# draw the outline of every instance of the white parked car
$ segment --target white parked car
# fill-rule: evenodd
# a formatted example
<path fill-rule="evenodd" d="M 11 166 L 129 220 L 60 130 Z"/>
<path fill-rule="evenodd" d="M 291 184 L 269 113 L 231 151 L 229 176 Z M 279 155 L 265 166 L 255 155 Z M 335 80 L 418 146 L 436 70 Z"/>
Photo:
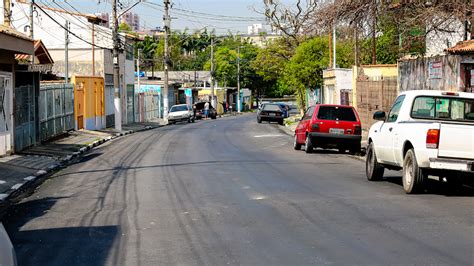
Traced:
<path fill-rule="evenodd" d="M 192 108 L 185 104 L 181 104 L 179 105 L 173 105 L 170 109 L 167 119 L 168 119 L 168 123 L 172 124 L 177 122 L 184 121 L 188 121 L 189 123 L 194 122 L 194 117 Z"/>
<path fill-rule="evenodd" d="M 14 248 L 4 227 L 2 223 L 0 223 L 0 265 L 3 266 L 13 266 L 17 265 L 16 257 L 15 253 Z"/>
<path fill-rule="evenodd" d="M 385 112 L 375 112 L 374 119 L 381 120 L 370 127 L 366 159 L 366 172 L 368 180 L 377 180 L 382 178 L 385 168 L 395 170 L 403 169 L 403 187 L 406 193 L 415 193 L 421 191 L 428 176 L 436 176 L 448 182 L 455 182 L 460 177 L 474 177 L 474 93 L 461 93 L 419 90 L 404 92 L 398 97 L 392 107 L 387 117 Z"/>

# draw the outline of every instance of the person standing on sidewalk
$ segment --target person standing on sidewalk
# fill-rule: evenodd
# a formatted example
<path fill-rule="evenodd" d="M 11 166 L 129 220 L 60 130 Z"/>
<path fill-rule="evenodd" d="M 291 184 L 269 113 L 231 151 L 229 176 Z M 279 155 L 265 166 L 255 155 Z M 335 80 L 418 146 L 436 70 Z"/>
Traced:
<path fill-rule="evenodd" d="M 204 112 L 205 118 L 207 121 L 209 114 L 209 103 L 207 100 L 206 103 L 204 105 Z"/>

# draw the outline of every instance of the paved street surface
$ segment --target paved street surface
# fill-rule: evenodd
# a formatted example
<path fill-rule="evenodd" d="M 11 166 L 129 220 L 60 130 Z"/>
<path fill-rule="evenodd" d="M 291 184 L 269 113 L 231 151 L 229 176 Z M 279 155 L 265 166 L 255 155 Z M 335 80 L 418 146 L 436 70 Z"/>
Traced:
<path fill-rule="evenodd" d="M 257 125 L 254 114 L 188 124 L 180 124 L 139 133 L 112 141 L 88 154 L 81 162 L 58 173 L 34 194 L 18 205 L 4 222 L 15 246 L 20 265 L 288 265 L 326 264 L 347 265 L 426 264 L 449 265 L 472 265 L 474 246 L 473 224 L 474 214 L 472 191 L 449 197 L 440 189 L 434 189 L 425 195 L 406 196 L 400 186 L 400 172 L 388 172 L 388 181 L 369 183 L 365 179 L 363 162 L 334 152 L 320 151 L 310 155 L 292 149 L 292 138 L 286 135 L 274 125 L 265 124 Z"/>

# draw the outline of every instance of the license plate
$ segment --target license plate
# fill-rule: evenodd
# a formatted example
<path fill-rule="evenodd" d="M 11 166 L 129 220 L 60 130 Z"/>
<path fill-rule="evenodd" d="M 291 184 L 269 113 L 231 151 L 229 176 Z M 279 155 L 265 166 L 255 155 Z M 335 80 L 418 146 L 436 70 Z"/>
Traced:
<path fill-rule="evenodd" d="M 344 134 L 344 129 L 334 128 L 330 128 L 329 131 L 329 133 L 336 134 Z"/>

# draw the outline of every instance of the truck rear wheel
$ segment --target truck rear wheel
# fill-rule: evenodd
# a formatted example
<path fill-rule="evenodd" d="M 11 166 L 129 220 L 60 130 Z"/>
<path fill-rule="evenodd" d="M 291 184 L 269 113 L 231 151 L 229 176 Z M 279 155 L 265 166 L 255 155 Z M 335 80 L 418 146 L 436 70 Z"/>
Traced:
<path fill-rule="evenodd" d="M 373 145 L 373 143 L 370 143 L 367 149 L 366 156 L 366 175 L 368 180 L 370 181 L 374 181 L 381 180 L 383 176 L 384 172 L 384 167 L 377 162 L 377 159 Z"/>
<path fill-rule="evenodd" d="M 403 176 L 402 180 L 404 189 L 407 194 L 413 194 L 421 192 L 424 187 L 425 178 L 426 176 L 422 169 L 418 167 L 415 154 L 413 148 L 407 151 L 404 159 L 403 168 Z"/>

